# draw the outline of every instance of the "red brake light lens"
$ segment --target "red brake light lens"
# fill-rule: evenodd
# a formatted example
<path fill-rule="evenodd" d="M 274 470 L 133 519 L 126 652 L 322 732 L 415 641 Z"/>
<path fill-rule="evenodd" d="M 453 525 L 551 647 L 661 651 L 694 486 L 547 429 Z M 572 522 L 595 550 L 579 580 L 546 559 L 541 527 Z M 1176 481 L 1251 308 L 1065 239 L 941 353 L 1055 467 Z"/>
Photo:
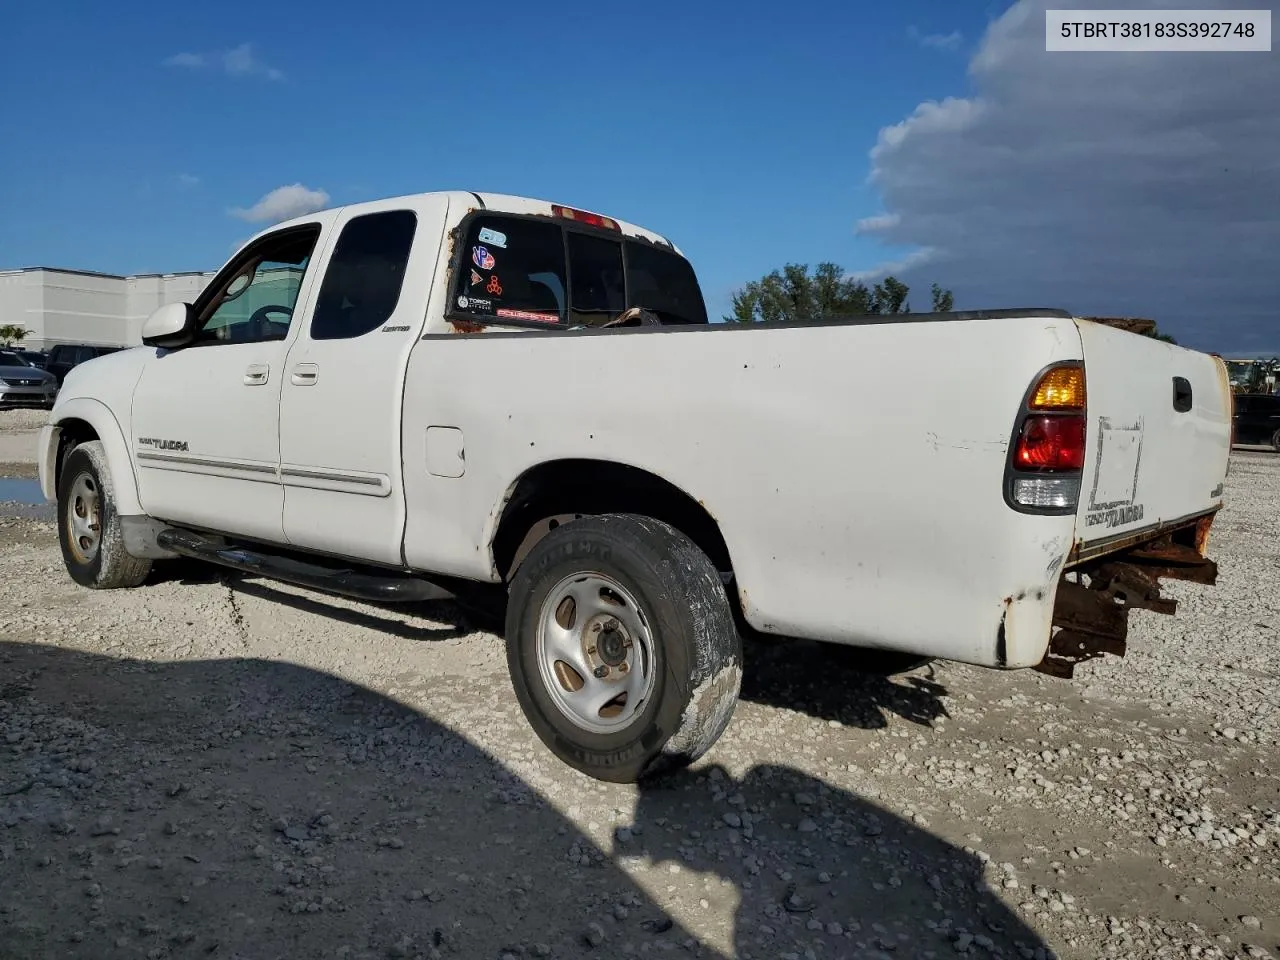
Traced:
<path fill-rule="evenodd" d="M 552 205 L 552 214 L 576 222 L 621 232 L 620 227 L 616 221 L 601 215 L 559 205 Z"/>
<path fill-rule="evenodd" d="M 1015 467 L 1026 470 L 1077 471 L 1083 469 L 1085 453 L 1085 418 L 1081 416 L 1032 416 L 1025 421 L 1019 437 L 1015 455 Z"/>

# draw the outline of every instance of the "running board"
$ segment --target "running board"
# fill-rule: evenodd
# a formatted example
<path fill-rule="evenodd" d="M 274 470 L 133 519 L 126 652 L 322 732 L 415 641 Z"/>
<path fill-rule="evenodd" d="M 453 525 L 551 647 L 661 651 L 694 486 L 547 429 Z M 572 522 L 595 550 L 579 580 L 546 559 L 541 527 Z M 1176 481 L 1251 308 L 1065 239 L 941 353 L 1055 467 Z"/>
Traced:
<path fill-rule="evenodd" d="M 180 555 L 320 591 L 372 602 L 417 602 L 439 599 L 441 588 L 426 580 L 406 575 L 380 575 L 361 572 L 348 568 L 330 567 L 223 543 L 220 538 L 206 537 L 190 531 L 167 527 L 156 536 L 157 545 Z"/>

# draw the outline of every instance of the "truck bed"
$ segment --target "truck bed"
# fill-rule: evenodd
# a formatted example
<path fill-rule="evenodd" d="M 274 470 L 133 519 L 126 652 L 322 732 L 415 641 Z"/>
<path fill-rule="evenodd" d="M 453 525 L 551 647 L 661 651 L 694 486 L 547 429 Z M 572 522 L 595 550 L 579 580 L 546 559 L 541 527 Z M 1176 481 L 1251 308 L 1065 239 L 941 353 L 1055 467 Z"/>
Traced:
<path fill-rule="evenodd" d="M 744 618 L 756 630 L 1005 666 L 1030 666 L 1044 656 L 1058 580 L 1068 562 L 1167 520 L 1218 506 L 1229 426 L 1211 357 L 1075 320 L 1059 310 L 923 316 L 811 325 L 753 325 L 618 331 L 494 332 L 429 336 L 410 360 L 405 399 L 405 461 L 424 464 L 431 426 L 455 427 L 465 448 L 466 484 L 420 471 L 407 473 L 406 560 L 418 568 L 491 580 L 499 577 L 488 552 L 467 547 L 489 543 L 514 480 L 549 458 L 619 462 L 660 476 L 706 508 L 724 537 Z M 1090 449 L 1078 517 L 1018 514 L 1001 497 L 1012 424 L 1027 387 L 1047 362 L 1085 360 L 1090 396 Z M 1117 429 L 1141 424 L 1141 466 L 1137 486 L 1115 495 L 1116 479 L 1139 454 L 1117 443 Z M 1197 405 L 1183 420 L 1172 412 L 1171 373 L 1190 377 Z M 1141 511 L 1114 502 L 1096 523 L 1100 495 L 1138 503 Z"/>

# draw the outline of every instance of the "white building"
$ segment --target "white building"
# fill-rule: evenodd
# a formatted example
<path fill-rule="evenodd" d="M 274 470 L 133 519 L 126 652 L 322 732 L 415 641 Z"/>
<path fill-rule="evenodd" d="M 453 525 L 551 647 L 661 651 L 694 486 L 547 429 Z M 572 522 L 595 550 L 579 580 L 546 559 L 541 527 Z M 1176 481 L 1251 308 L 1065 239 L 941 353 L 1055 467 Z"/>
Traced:
<path fill-rule="evenodd" d="M 207 272 L 121 276 L 84 271 L 39 267 L 0 271 L 0 326 L 15 325 L 28 331 L 21 345 L 28 349 L 45 350 L 59 343 L 122 346 L 140 346 L 142 324 L 152 311 L 167 302 L 193 301 L 215 273 Z"/>

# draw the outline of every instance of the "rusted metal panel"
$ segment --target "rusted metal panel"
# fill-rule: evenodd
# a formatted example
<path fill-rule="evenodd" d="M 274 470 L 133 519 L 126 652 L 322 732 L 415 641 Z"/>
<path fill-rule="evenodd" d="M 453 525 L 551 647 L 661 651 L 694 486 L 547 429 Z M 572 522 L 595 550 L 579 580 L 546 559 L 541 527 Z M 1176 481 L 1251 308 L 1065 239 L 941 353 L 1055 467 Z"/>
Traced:
<path fill-rule="evenodd" d="M 1127 555 L 1149 576 L 1183 580 L 1206 585 L 1215 585 L 1217 577 L 1217 564 L 1205 557 L 1193 547 L 1171 542 L 1158 542 L 1137 547 Z"/>
<path fill-rule="evenodd" d="M 1112 539 L 1087 543 L 1083 540 L 1076 540 L 1067 559 L 1066 569 L 1075 569 L 1090 561 L 1127 550 L 1142 543 L 1161 539 L 1180 532 L 1193 530 L 1196 537 L 1201 538 L 1207 543 L 1209 529 L 1219 508 L 1220 504 L 1207 513 L 1178 519 L 1162 523 Z"/>
<path fill-rule="evenodd" d="M 1034 669 L 1055 677 L 1071 679 L 1076 664 L 1105 655 L 1125 656 L 1129 611 L 1136 608 L 1172 616 L 1177 610 L 1176 600 L 1161 596 L 1160 582 L 1163 578 L 1184 580 L 1212 586 L 1217 578 L 1217 564 L 1203 555 L 1198 546 L 1206 541 L 1211 515 L 1197 522 L 1194 533 L 1197 546 L 1175 542 L 1173 533 L 1130 548 L 1122 553 L 1108 556 L 1070 574 L 1077 579 L 1062 578 L 1057 591 L 1053 615 L 1052 634 L 1045 657 Z"/>

